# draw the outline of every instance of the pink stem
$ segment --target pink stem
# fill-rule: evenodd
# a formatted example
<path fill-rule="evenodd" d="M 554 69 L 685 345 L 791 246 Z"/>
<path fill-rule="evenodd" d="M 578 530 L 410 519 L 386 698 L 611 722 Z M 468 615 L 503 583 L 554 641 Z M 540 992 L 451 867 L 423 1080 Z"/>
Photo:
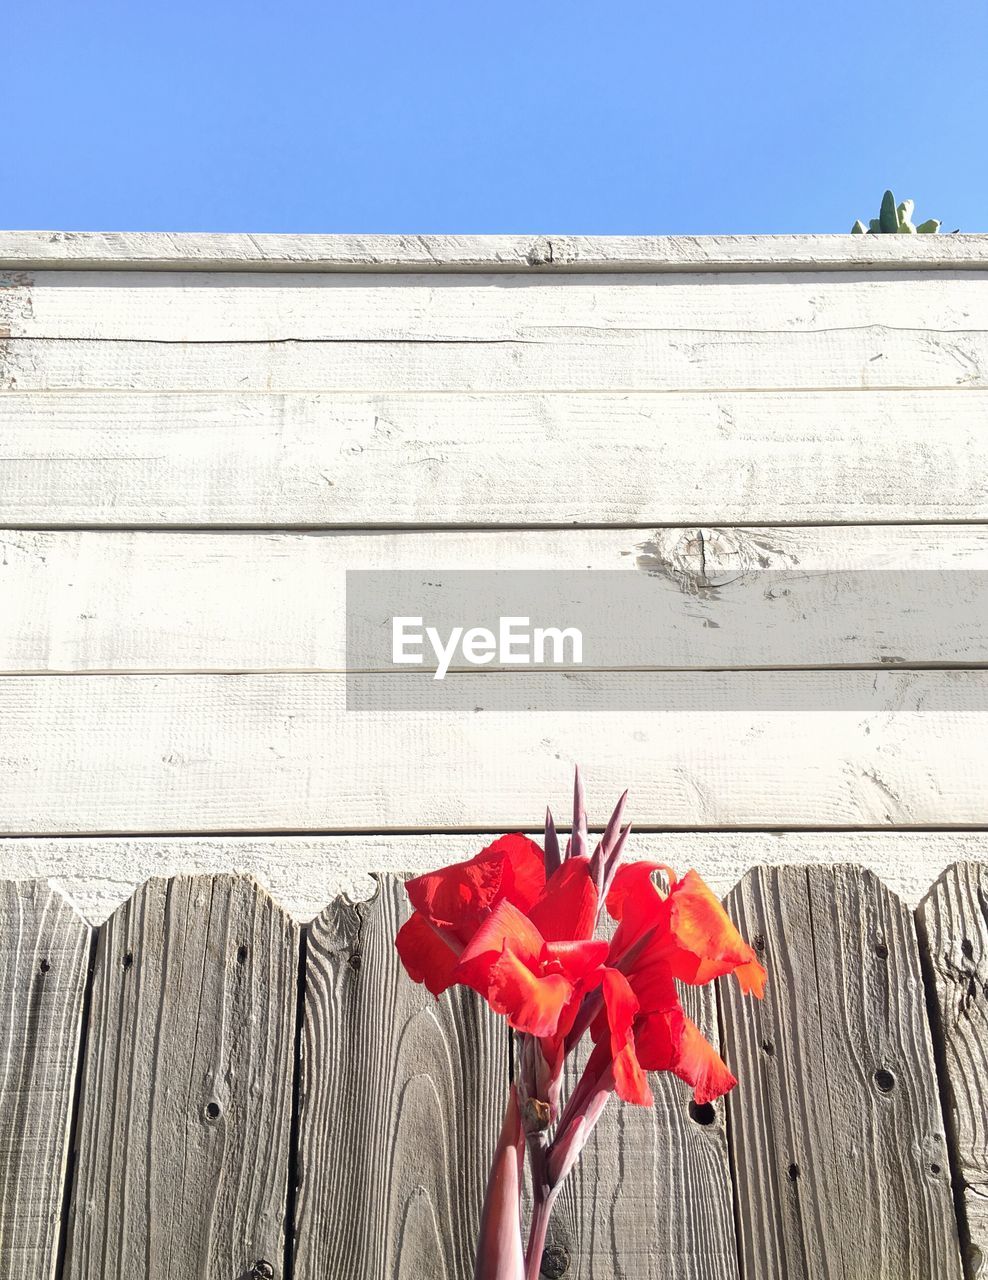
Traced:
<path fill-rule="evenodd" d="M 543 1188 L 536 1188 L 531 1220 L 530 1233 L 526 1259 L 525 1280 L 538 1280 L 547 1239 L 549 1223 L 556 1193 Z"/>

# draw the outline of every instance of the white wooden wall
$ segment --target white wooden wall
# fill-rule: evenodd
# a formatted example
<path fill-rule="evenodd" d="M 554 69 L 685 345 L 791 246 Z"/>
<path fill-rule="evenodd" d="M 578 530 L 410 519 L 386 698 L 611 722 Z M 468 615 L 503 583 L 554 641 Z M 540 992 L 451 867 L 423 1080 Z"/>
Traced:
<path fill-rule="evenodd" d="M 474 849 L 489 831 L 536 826 L 548 799 L 564 812 L 574 762 L 583 766 L 597 817 L 630 785 L 638 849 L 702 869 L 724 892 L 748 866 L 763 862 L 863 861 L 912 902 L 949 862 L 988 857 L 987 635 L 960 634 L 953 649 L 898 655 L 894 643 L 864 651 L 853 634 L 817 669 L 780 673 L 794 692 L 790 710 L 718 712 L 722 690 L 767 677 L 756 669 L 710 673 L 700 644 L 690 680 L 697 710 L 510 712 L 484 708 L 501 673 L 477 674 L 476 710 L 347 713 L 344 703 L 343 578 L 347 568 L 608 568 L 637 572 L 642 553 L 687 611 L 695 604 L 680 585 L 702 531 L 727 564 L 835 569 L 988 567 L 988 240 L 818 237 L 648 240 L 127 236 L 2 233 L 0 257 L 0 876 L 52 878 L 92 920 L 101 920 L 151 873 L 255 870 L 291 912 L 310 918 L 339 890 L 367 891 L 367 871 L 422 867 Z M 819 678 L 868 684 L 869 709 L 806 712 L 803 693 Z M 642 689 L 669 676 L 654 670 L 627 677 Z M 729 608 L 712 619 L 730 632 Z"/>

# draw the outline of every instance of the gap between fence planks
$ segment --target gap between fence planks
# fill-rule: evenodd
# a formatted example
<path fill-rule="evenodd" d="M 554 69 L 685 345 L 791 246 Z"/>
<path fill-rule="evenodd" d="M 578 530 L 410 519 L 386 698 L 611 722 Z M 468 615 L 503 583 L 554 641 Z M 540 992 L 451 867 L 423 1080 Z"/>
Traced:
<path fill-rule="evenodd" d="M 484 395 L 469 393 L 342 394 L 109 391 L 7 391 L 0 396 L 0 524 L 259 526 L 689 524 L 985 520 L 988 504 L 981 478 L 988 469 L 988 446 L 983 429 L 988 393 L 927 391 L 753 392 Z"/>
<path fill-rule="evenodd" d="M 386 1275 L 466 1280 L 471 1232 L 509 1068 L 503 1031 L 467 992 L 434 1002 L 402 974 L 391 941 L 406 908 L 400 877 L 383 877 L 374 901 L 330 904 L 309 930 L 301 1007 L 296 1002 L 297 931 L 250 878 L 200 876 L 148 882 L 101 930 L 84 1069 L 66 1276 L 73 1280 L 169 1275 L 169 1259 L 181 1258 L 188 1280 L 283 1280 L 282 1227 L 294 1207 L 288 1244 L 300 1280 L 326 1275 L 372 1280 Z M 982 996 L 976 977 L 985 942 L 986 868 L 960 865 L 947 872 L 924 904 L 919 944 L 909 911 L 869 873 L 851 867 L 762 868 L 749 873 L 728 901 L 771 971 L 767 1002 L 741 1001 L 728 983 L 719 986 L 722 1050 L 742 1081 L 727 1105 L 729 1162 L 719 1105 L 709 1126 L 690 1119 L 686 1089 L 661 1078 L 653 1116 L 613 1104 L 561 1211 L 549 1276 L 577 1280 L 624 1274 L 631 1280 L 773 1280 L 825 1276 L 841 1280 L 955 1280 L 961 1274 L 950 1188 L 951 1166 L 970 1192 L 962 1224 L 970 1280 L 981 1276 L 981 1223 L 970 1216 L 988 1160 L 979 1085 Z M 0 1023 L 0 1050 L 32 996 L 14 975 L 58 954 L 50 945 L 52 901 L 59 921 L 67 910 L 43 885 L 4 883 L 5 920 L 20 918 L 16 964 L 0 949 L 0 997 L 15 1016 Z M 48 1203 L 62 1204 L 62 1167 L 38 1160 L 7 1173 L 0 1202 L 0 1242 L 7 1241 L 28 1180 L 49 1172 Z M 919 960 L 923 948 L 935 1005 L 934 1038 L 950 1084 L 945 1136 Z M 297 1006 L 302 1015 L 297 1160 L 287 1141 Z M 46 1061 L 33 1052 L 33 1022 L 20 1084 L 35 1092 Z M 76 941 L 78 1010 L 89 934 L 69 912 Z M 68 1103 L 54 1103 L 51 1133 L 66 1132 Z M 71 1080 L 74 1051 L 70 1033 L 63 1072 Z M 961 1011 L 940 1041 L 943 1014 Z"/>

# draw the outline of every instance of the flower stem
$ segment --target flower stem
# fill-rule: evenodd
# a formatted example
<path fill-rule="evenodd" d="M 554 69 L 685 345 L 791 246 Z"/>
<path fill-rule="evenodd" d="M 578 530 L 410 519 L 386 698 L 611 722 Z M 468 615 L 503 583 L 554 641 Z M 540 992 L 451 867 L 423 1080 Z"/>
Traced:
<path fill-rule="evenodd" d="M 526 1260 L 525 1280 L 539 1280 L 548 1231 L 550 1217 L 555 1199 L 555 1191 L 537 1186 L 534 1190 L 534 1201 L 531 1219 L 530 1232 Z"/>

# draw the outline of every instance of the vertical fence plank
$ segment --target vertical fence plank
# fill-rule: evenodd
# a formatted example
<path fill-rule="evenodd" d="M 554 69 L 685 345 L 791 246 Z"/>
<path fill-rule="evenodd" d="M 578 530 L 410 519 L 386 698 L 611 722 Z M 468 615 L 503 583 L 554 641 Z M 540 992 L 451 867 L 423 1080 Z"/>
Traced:
<path fill-rule="evenodd" d="M 958 864 L 946 871 L 919 907 L 918 923 L 930 981 L 935 1026 L 941 1058 L 949 1134 L 953 1145 L 963 1247 L 969 1280 L 984 1280 L 988 1275 L 988 1121 L 985 1093 L 988 1082 L 988 864 Z"/>
<path fill-rule="evenodd" d="M 257 883 L 247 877 L 221 876 L 153 880 L 144 885 L 104 926 L 98 944 L 80 1120 L 67 1271 L 68 1280 L 234 1280 L 283 1276 L 283 1265 L 297 997 L 298 929 Z"/>
<path fill-rule="evenodd" d="M 401 878 L 382 877 L 374 900 L 355 904 L 342 899 L 328 906 L 312 925 L 308 936 L 299 1126 L 299 1180 L 296 1226 L 296 1280 L 423 1280 L 463 1280 L 470 1275 L 484 1184 L 506 1096 L 509 1051 L 505 1029 L 470 991 L 447 992 L 438 1002 L 404 975 L 394 948 L 394 936 L 407 911 Z"/>
<path fill-rule="evenodd" d="M 7 1280 L 51 1280 L 55 1275 L 91 930 L 64 899 L 44 882 L 0 882 L 0 1274 Z"/>
<path fill-rule="evenodd" d="M 728 1107 L 744 1280 L 830 1280 L 957 1280 L 960 1266 L 945 1143 L 917 942 L 911 913 L 870 873 L 856 867 L 760 869 L 749 873 L 728 899 L 729 910 L 763 953 L 770 980 L 764 1005 L 742 1000 L 734 986 L 721 988 L 726 1053 L 741 1082 Z"/>
<path fill-rule="evenodd" d="M 630 1106 L 613 1097 L 560 1195 L 551 1225 L 544 1273 L 556 1280 L 612 1280 L 613 1276 L 641 1280 L 738 1280 L 737 1251 L 723 1102 L 704 1109 L 690 1109 L 691 1091 L 680 1081 L 664 1073 L 649 1076 L 656 1104 L 652 1109 Z M 683 993 L 688 1012 L 715 1044 L 718 1039 L 713 992 L 694 989 Z M 580 1070 L 589 1053 L 585 1048 L 575 1068 Z M 567 1090 L 575 1082 L 575 1070 L 567 1080 Z"/>

